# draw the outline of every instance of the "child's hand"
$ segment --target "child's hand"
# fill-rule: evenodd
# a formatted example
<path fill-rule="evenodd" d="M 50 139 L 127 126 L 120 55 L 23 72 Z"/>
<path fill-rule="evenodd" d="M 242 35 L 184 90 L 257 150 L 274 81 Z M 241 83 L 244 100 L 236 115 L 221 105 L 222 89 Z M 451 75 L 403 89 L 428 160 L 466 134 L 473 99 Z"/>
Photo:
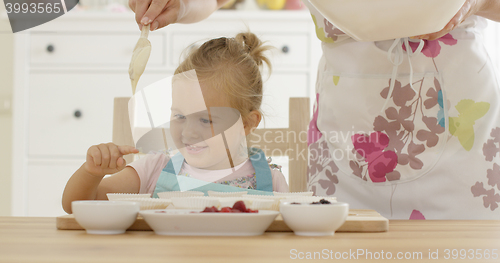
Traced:
<path fill-rule="evenodd" d="M 113 174 L 118 172 L 125 168 L 126 162 L 122 157 L 125 155 L 139 152 L 135 147 L 129 146 L 118 146 L 112 143 L 108 143 L 106 144 L 102 144 L 91 146 L 88 150 L 86 158 L 86 162 L 84 165 L 84 169 L 89 173 L 95 176 L 102 177 L 108 174 Z"/>

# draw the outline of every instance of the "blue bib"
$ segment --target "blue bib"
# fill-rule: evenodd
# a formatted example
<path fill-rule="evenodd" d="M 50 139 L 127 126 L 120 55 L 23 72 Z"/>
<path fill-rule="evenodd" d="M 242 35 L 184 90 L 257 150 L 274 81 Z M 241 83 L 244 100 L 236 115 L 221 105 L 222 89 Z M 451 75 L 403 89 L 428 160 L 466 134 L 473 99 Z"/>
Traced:
<path fill-rule="evenodd" d="M 202 180 L 192 178 L 178 175 L 184 162 L 184 157 L 179 153 L 172 157 L 162 171 L 157 181 L 153 196 L 154 198 L 158 198 L 158 192 L 177 191 L 198 191 L 203 192 L 207 195 L 207 191 L 230 192 L 246 191 L 250 194 L 263 195 L 273 195 L 272 176 L 270 169 L 265 156 L 262 150 L 255 148 L 250 148 L 250 159 L 256 175 L 256 190 L 252 189 L 247 189 L 216 183 L 207 182 Z"/>

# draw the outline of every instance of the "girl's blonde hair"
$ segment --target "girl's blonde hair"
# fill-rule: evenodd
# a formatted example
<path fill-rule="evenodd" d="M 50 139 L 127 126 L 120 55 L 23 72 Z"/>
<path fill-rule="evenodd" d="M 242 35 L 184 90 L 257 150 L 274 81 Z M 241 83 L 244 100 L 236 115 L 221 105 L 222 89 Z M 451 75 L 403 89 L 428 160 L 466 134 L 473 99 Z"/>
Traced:
<path fill-rule="evenodd" d="M 271 65 L 269 59 L 264 56 L 264 52 L 272 48 L 271 46 L 265 46 L 261 40 L 254 34 L 250 32 L 238 33 L 235 38 L 229 38 L 223 37 L 210 40 L 206 42 L 198 48 L 192 49 L 185 60 L 176 69 L 175 74 L 184 72 L 195 69 L 198 80 L 203 83 L 209 83 L 211 88 L 221 94 L 225 94 L 231 106 L 239 111 L 244 122 L 251 111 L 258 111 L 262 116 L 261 107 L 263 92 L 263 82 L 260 69 L 265 62 L 271 72 Z"/>

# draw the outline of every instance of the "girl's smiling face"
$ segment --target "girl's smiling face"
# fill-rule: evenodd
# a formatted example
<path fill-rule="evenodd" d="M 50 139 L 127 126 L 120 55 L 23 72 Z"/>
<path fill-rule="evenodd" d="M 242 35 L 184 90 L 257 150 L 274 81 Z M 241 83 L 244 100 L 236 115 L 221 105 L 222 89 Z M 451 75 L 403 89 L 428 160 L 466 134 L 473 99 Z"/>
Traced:
<path fill-rule="evenodd" d="M 196 79 L 191 79 L 184 77 L 179 77 L 173 81 L 170 133 L 176 146 L 184 157 L 187 163 L 197 168 L 203 169 L 214 170 L 227 169 L 232 167 L 228 155 L 229 153 L 234 166 L 239 164 L 248 158 L 246 151 L 246 146 L 245 131 L 240 114 L 237 109 L 231 108 L 226 98 L 223 94 L 218 94 L 210 87 L 199 83 Z"/>

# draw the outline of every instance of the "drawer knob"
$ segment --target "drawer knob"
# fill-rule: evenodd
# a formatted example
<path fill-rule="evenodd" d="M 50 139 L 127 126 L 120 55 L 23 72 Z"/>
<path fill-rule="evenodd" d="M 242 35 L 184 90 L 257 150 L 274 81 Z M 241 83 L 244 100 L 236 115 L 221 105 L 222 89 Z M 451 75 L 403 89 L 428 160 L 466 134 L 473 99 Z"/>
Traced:
<path fill-rule="evenodd" d="M 76 110 L 74 113 L 74 115 L 76 118 L 80 118 L 82 115 L 82 114 L 80 110 Z"/>
<path fill-rule="evenodd" d="M 285 45 L 286 46 L 283 46 L 281 50 L 282 50 L 282 52 L 286 54 L 287 53 L 289 52 L 289 47 Z"/>
<path fill-rule="evenodd" d="M 46 49 L 49 53 L 55 52 L 54 51 L 55 49 L 53 45 L 51 44 L 49 44 Z"/>

